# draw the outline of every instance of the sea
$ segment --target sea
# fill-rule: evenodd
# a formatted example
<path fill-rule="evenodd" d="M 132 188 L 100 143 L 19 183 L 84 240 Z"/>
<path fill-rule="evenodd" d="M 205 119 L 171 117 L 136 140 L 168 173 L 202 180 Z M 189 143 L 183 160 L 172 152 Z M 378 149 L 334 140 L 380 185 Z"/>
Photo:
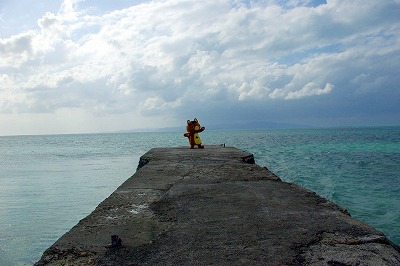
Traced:
<path fill-rule="evenodd" d="M 65 233 L 90 213 L 121 184 L 135 173 L 139 157 L 154 147 L 188 146 L 187 138 L 183 137 L 184 129 L 180 132 L 122 133 L 25 136 L 0 136 L 0 265 L 32 265 L 39 260 L 43 252 Z M 311 190 L 347 209 L 352 216 L 380 230 L 393 242 L 400 245 L 400 127 L 367 127 L 361 128 L 264 129 L 260 130 L 206 130 L 200 134 L 204 145 L 223 144 L 236 147 L 254 154 L 257 165 L 266 167 L 280 177 L 283 181 L 292 182 Z"/>

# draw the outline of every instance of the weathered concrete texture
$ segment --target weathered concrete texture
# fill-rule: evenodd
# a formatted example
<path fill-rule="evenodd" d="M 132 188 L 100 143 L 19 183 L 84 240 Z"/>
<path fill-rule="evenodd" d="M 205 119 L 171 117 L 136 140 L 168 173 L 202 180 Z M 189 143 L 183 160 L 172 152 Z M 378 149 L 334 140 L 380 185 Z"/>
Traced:
<path fill-rule="evenodd" d="M 400 249 L 388 240 L 382 233 L 351 217 L 345 210 L 310 191 L 293 184 L 283 182 L 270 171 L 255 164 L 252 154 L 233 148 L 207 145 L 205 149 L 171 148 L 154 148 L 141 157 L 138 171 L 96 208 L 94 212 L 81 221 L 46 251 L 37 265 L 244 265 L 400 265 Z M 107 248 L 114 233 L 124 240 L 120 248 Z"/>

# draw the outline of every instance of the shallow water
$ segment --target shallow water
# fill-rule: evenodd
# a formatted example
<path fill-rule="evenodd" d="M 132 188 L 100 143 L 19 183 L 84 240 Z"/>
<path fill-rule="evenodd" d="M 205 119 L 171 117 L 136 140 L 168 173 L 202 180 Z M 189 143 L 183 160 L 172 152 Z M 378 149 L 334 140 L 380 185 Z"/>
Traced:
<path fill-rule="evenodd" d="M 43 252 L 61 236 L 88 214 L 120 185 L 134 173 L 140 156 L 153 147 L 187 146 L 187 139 L 180 133 L 146 133 L 26 136 L 0 137 L 0 265 L 30 265 L 37 261 Z M 204 144 L 225 144 L 243 149 L 254 154 L 258 165 L 266 166 L 284 180 L 296 183 L 310 189 L 348 209 L 353 216 L 384 232 L 395 243 L 400 244 L 400 146 L 400 127 L 383 127 L 381 128 L 290 129 L 268 130 L 205 131 L 201 134 Z"/>

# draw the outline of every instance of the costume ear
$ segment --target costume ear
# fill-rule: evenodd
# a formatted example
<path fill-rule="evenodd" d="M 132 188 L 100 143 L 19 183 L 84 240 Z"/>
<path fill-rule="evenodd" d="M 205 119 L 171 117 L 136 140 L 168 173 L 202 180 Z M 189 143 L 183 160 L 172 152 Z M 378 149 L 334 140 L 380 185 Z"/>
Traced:
<path fill-rule="evenodd" d="M 194 118 L 194 121 L 197 122 L 198 122 L 197 118 Z"/>
<path fill-rule="evenodd" d="M 191 122 L 190 120 L 187 120 L 187 121 L 188 126 Z"/>

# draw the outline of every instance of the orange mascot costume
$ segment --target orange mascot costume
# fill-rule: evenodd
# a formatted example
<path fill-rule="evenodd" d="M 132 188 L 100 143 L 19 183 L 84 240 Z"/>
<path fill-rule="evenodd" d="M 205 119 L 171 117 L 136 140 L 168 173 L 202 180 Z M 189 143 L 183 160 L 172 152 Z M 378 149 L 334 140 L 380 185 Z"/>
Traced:
<path fill-rule="evenodd" d="M 202 146 L 202 141 L 198 133 L 201 132 L 205 131 L 205 127 L 201 127 L 197 119 L 198 118 L 194 118 L 194 121 L 187 120 L 187 124 L 186 128 L 187 132 L 184 135 L 184 136 L 189 138 L 189 143 L 191 147 L 192 150 L 196 144 L 199 148 L 204 148 L 203 144 Z"/>

